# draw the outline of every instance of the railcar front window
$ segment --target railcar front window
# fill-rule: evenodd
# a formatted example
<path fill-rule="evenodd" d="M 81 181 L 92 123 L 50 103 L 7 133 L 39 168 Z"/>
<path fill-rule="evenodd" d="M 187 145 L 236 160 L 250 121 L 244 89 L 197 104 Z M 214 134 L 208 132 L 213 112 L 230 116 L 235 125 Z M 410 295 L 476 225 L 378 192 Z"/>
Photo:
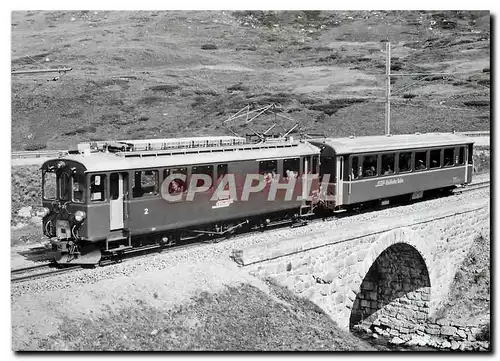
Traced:
<path fill-rule="evenodd" d="M 430 168 L 439 168 L 441 165 L 441 150 L 431 150 L 430 153 Z"/>
<path fill-rule="evenodd" d="M 395 164 L 395 153 L 391 153 L 389 154 L 383 154 L 382 157 L 382 174 L 385 175 L 389 175 L 394 174 Z"/>
<path fill-rule="evenodd" d="M 412 153 L 410 152 L 401 152 L 403 153 L 399 153 L 399 173 L 410 172 L 411 170 L 411 159 Z"/>
<path fill-rule="evenodd" d="M 70 178 L 67 173 L 61 173 L 59 179 L 60 199 L 63 200 L 69 200 L 70 198 Z"/>
<path fill-rule="evenodd" d="M 421 151 L 423 152 L 415 152 L 415 170 L 423 170 L 427 169 L 427 162 L 426 160 L 427 156 L 427 152 L 425 151 Z"/>
<path fill-rule="evenodd" d="M 47 200 L 52 200 L 56 199 L 57 191 L 57 178 L 55 173 L 53 172 L 44 172 L 43 175 L 43 198 Z"/>
<path fill-rule="evenodd" d="M 444 167 L 446 167 L 453 166 L 454 162 L 454 148 L 447 148 L 445 149 L 444 150 L 444 159 L 443 163 Z"/>
<path fill-rule="evenodd" d="M 83 174 L 74 174 L 72 175 L 73 183 L 73 201 L 79 203 L 83 203 L 85 200 L 85 189 L 86 191 L 85 182 L 85 178 Z"/>
<path fill-rule="evenodd" d="M 134 173 L 133 192 L 133 197 L 136 198 L 146 196 L 154 196 L 158 194 L 158 170 L 145 170 L 143 171 L 137 171 Z"/>
<path fill-rule="evenodd" d="M 376 176 L 377 174 L 377 164 L 378 156 L 376 155 L 369 155 L 363 157 L 363 161 L 362 166 L 363 177 L 369 177 Z"/>
<path fill-rule="evenodd" d="M 106 179 L 105 175 L 100 174 L 98 175 L 92 175 L 91 178 L 90 192 L 91 196 L 91 202 L 104 201 L 105 199 Z"/>

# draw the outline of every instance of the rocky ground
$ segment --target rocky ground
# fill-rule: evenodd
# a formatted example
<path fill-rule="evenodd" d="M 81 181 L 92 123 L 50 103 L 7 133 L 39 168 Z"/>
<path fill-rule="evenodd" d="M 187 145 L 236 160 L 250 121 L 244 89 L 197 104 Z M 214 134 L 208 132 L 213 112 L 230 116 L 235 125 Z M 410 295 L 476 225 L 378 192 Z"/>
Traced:
<path fill-rule="evenodd" d="M 302 133 L 337 136 L 382 134 L 384 127 L 385 43 L 388 39 L 392 45 L 391 69 L 393 73 L 451 73 L 447 75 L 395 77 L 392 84 L 392 133 L 490 130 L 490 14 L 485 11 L 237 11 L 167 11 L 13 11 L 12 16 L 12 36 L 11 61 L 13 70 L 66 67 L 74 68 L 66 74 L 12 75 L 12 147 L 18 150 L 31 150 L 43 148 L 62 149 L 76 142 L 115 138 L 150 138 L 212 134 L 230 134 L 221 122 L 248 104 L 259 106 L 277 102 L 294 121 L 281 122 L 274 130 L 282 132 L 298 122 Z M 256 130 L 267 129 L 275 117 L 262 117 L 252 123 Z M 248 129 L 236 121 L 232 126 L 234 131 L 244 134 Z"/>

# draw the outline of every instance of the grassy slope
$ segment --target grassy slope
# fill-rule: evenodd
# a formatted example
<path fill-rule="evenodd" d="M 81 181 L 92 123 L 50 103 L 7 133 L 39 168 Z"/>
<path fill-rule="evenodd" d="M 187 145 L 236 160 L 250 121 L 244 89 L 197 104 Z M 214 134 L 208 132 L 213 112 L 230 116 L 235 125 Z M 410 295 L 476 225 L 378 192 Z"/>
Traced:
<path fill-rule="evenodd" d="M 110 312 L 111 316 L 93 320 L 69 320 L 61 325 L 58 335 L 39 341 L 40 348 L 47 350 L 131 350 L 144 351 L 148 350 L 211 351 L 303 351 L 307 350 L 326 351 L 351 351 L 374 350 L 371 346 L 351 335 L 338 329 L 337 325 L 319 308 L 310 301 L 296 297 L 288 290 L 270 283 L 271 295 L 266 294 L 254 287 L 246 284 L 229 288 L 224 292 L 216 295 L 204 293 L 197 297 L 191 305 L 178 307 L 168 312 L 143 306 L 138 299 L 138 305 L 116 312 Z"/>
<path fill-rule="evenodd" d="M 477 237 L 467 256 L 460 266 L 456 273 L 447 299 L 442 308 L 436 313 L 436 317 L 470 324 L 476 324 L 485 317 L 489 317 L 490 313 L 490 283 L 491 279 L 490 272 L 491 261 L 490 256 L 490 234 L 485 234 Z M 486 327 L 485 334 L 485 338 L 489 340 L 489 331 Z"/>
<path fill-rule="evenodd" d="M 392 109 L 393 133 L 421 131 L 480 130 L 489 129 L 489 106 L 464 105 L 467 101 L 482 100 L 489 105 L 489 73 L 482 70 L 489 67 L 489 16 L 487 12 L 278 12 L 96 12 L 13 12 L 12 21 L 12 69 L 68 66 L 75 69 L 52 82 L 53 75 L 17 75 L 12 77 L 12 145 L 15 150 L 40 145 L 58 149 L 78 141 L 115 138 L 167 137 L 180 135 L 229 134 L 219 123 L 248 103 L 263 104 L 278 102 L 309 133 L 327 133 L 334 136 L 382 133 L 384 118 L 384 57 L 382 40 L 389 39 L 393 46 L 393 71 L 405 72 L 424 71 L 466 72 L 446 79 L 435 77 L 410 91 L 417 96 L 410 100 L 402 97 L 406 92 L 395 94 Z M 264 118 L 255 127 L 263 130 L 272 122 L 272 118 Z M 395 89 L 416 79 L 396 78 Z M 448 29 L 444 19 L 456 22 L 455 29 Z M 201 49 L 207 44 L 214 44 L 216 49 Z M 293 123 L 284 122 L 282 129 L 289 129 Z M 242 132 L 241 124 L 235 124 L 235 129 Z"/>

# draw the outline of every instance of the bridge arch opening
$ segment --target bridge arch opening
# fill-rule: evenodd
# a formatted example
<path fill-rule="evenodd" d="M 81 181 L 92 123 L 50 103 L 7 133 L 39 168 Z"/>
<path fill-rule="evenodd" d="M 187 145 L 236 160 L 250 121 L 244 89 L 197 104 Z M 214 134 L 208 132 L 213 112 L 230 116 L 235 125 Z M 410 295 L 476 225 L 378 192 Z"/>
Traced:
<path fill-rule="evenodd" d="M 356 326 L 374 329 L 375 326 L 388 331 L 393 329 L 399 333 L 411 333 L 416 331 L 423 320 L 427 319 L 429 312 L 430 290 L 430 280 L 428 270 L 424 260 L 418 251 L 411 245 L 404 243 L 396 243 L 384 250 L 373 263 L 363 280 L 351 311 L 349 326 L 351 330 Z"/>

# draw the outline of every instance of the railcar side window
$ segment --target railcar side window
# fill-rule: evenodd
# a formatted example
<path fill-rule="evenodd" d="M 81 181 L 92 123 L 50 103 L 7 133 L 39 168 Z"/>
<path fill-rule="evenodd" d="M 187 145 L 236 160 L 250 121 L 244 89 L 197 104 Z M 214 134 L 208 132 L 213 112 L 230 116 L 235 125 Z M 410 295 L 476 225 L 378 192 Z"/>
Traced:
<path fill-rule="evenodd" d="M 218 180 L 223 178 L 228 172 L 228 165 L 226 164 L 219 164 L 217 167 L 217 178 Z"/>
<path fill-rule="evenodd" d="M 383 175 L 389 175 L 394 173 L 395 165 L 395 153 L 392 153 L 388 154 L 383 154 L 382 157 L 382 169 L 381 171 Z"/>
<path fill-rule="evenodd" d="M 360 174 L 359 164 L 359 160 L 358 156 L 354 156 L 352 157 L 351 158 L 351 179 L 354 180 L 359 178 Z"/>
<path fill-rule="evenodd" d="M 460 147 L 458 156 L 457 165 L 463 165 L 465 162 L 465 149 L 464 147 Z"/>
<path fill-rule="evenodd" d="M 411 170 L 411 159 L 412 153 L 410 152 L 401 152 L 403 153 L 399 153 L 399 173 L 410 172 Z"/>
<path fill-rule="evenodd" d="M 415 170 L 423 170 L 427 169 L 427 164 L 426 166 L 427 160 L 426 162 L 427 155 L 427 151 L 421 151 L 419 152 L 415 152 Z"/>
<path fill-rule="evenodd" d="M 91 194 L 91 201 L 104 201 L 105 199 L 105 191 L 106 177 L 107 176 L 99 174 L 101 175 L 92 175 L 91 178 L 90 192 Z"/>
<path fill-rule="evenodd" d="M 154 196 L 158 194 L 158 170 L 145 170 L 143 171 L 135 171 L 132 191 L 133 191 L 133 197 L 136 198 L 146 196 Z"/>
<path fill-rule="evenodd" d="M 272 179 L 276 179 L 277 175 L 277 161 L 275 160 L 269 160 L 265 161 L 260 161 L 259 164 L 259 174 L 264 176 L 267 181 L 269 181 Z"/>
<path fill-rule="evenodd" d="M 441 165 L 441 151 L 440 149 L 438 150 L 431 150 L 430 153 L 430 168 L 439 168 Z"/>
<path fill-rule="evenodd" d="M 86 191 L 85 182 L 85 178 L 83 174 L 74 174 L 72 175 L 73 181 L 73 197 L 72 199 L 74 202 L 81 203 L 85 202 L 85 189 Z"/>
<path fill-rule="evenodd" d="M 444 159 L 443 163 L 444 167 L 446 167 L 453 166 L 454 162 L 454 148 L 445 148 L 444 151 Z"/>
<path fill-rule="evenodd" d="M 284 159 L 283 162 L 283 176 L 285 179 L 289 179 L 296 178 L 299 176 L 300 166 L 300 158 L 295 158 L 291 159 Z"/>
<path fill-rule="evenodd" d="M 201 174 L 208 175 L 212 180 L 213 178 L 213 166 L 195 166 L 197 167 L 192 167 L 192 174 Z M 200 187 L 204 186 L 204 182 L 203 179 L 198 179 L 197 182 L 196 187 Z M 214 185 L 210 182 L 210 188 Z"/>
<path fill-rule="evenodd" d="M 176 194 L 184 192 L 186 188 L 186 182 L 183 180 L 179 178 L 175 178 L 169 183 L 168 188 L 169 195 L 170 194 Z M 164 176 L 164 181 L 169 175 L 174 174 L 178 176 L 182 176 L 183 175 L 187 176 L 187 168 L 173 168 L 171 169 L 165 169 L 163 174 Z"/>
<path fill-rule="evenodd" d="M 43 175 L 43 198 L 47 200 L 52 200 L 56 198 L 57 188 L 57 180 L 56 173 L 52 172 L 44 172 Z"/>
<path fill-rule="evenodd" d="M 376 155 L 367 155 L 363 157 L 362 170 L 363 177 L 367 177 L 376 176 L 377 174 L 377 164 L 378 156 Z"/>

